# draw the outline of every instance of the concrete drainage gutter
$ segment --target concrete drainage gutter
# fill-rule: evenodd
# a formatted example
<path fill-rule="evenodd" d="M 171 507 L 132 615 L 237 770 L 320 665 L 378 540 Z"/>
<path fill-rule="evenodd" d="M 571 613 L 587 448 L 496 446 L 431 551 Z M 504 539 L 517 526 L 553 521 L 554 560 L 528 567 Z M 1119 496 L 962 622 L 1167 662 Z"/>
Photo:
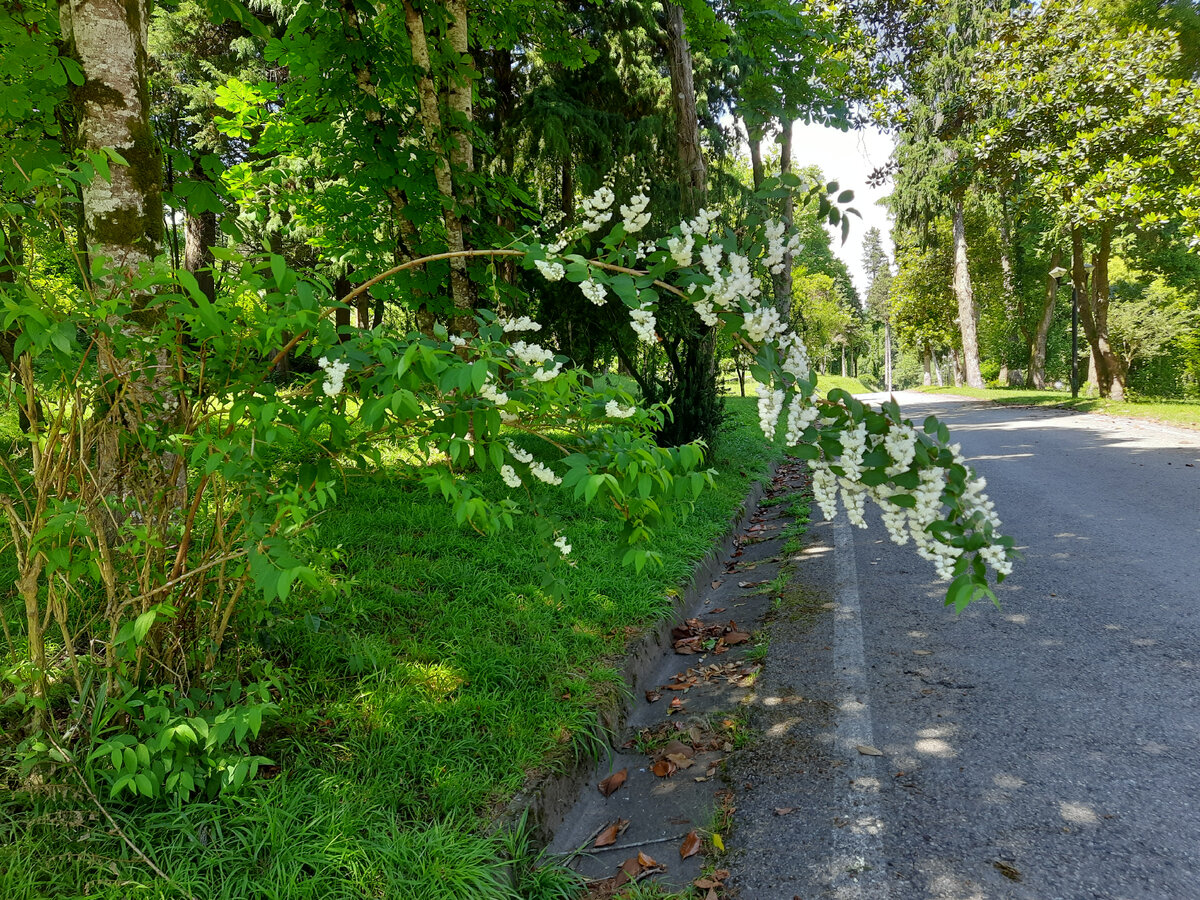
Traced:
<path fill-rule="evenodd" d="M 661 620 L 656 628 L 646 632 L 628 646 L 622 674 L 628 692 L 621 695 L 614 706 L 601 710 L 593 729 L 598 744 L 608 744 L 610 738 L 622 730 L 631 711 L 633 700 L 671 645 L 671 629 L 683 620 L 685 611 L 696 605 L 713 579 L 722 573 L 725 559 L 733 552 L 738 535 L 745 530 L 779 465 L 776 461 L 750 489 L 722 539 L 697 563 L 686 588 L 677 595 L 672 615 Z M 592 780 L 597 759 L 583 756 L 561 772 L 532 776 L 504 808 L 494 823 L 498 830 L 514 827 L 523 817 L 530 837 L 538 846 L 548 846 L 581 793 Z"/>

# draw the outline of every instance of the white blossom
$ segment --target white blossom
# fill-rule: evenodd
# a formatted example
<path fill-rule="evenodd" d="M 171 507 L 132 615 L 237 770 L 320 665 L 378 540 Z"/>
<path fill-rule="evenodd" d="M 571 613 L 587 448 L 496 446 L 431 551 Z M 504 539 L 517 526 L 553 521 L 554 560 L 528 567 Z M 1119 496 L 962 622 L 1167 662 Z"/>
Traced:
<path fill-rule="evenodd" d="M 521 486 L 522 482 L 520 478 L 511 465 L 506 464 L 501 467 L 500 472 L 501 476 L 505 483 L 511 488 L 516 488 Z"/>
<path fill-rule="evenodd" d="M 539 480 L 550 485 L 558 485 L 562 483 L 562 479 L 554 473 L 552 469 L 539 462 L 534 462 L 530 467 L 531 474 Z"/>
<path fill-rule="evenodd" d="M 770 391 L 764 386 L 760 391 L 758 399 L 758 407 L 760 426 L 765 436 L 770 440 L 774 438 L 778 420 L 783 408 L 784 398 L 784 392 L 780 390 Z"/>
<path fill-rule="evenodd" d="M 565 275 L 565 269 L 560 263 L 543 260 L 535 260 L 535 266 L 538 270 L 548 281 L 555 282 L 560 281 Z"/>
<path fill-rule="evenodd" d="M 495 384 L 491 373 L 489 371 L 487 379 L 480 389 L 480 395 L 498 406 L 502 406 L 509 402 L 509 395 L 505 392 L 498 389 Z"/>
<path fill-rule="evenodd" d="M 542 325 L 527 316 L 523 316 L 515 319 L 509 319 L 503 318 L 498 321 L 504 332 L 541 331 Z"/>
<path fill-rule="evenodd" d="M 567 537 L 559 535 L 554 542 L 554 546 L 558 549 L 563 557 L 568 556 L 572 550 L 572 546 L 567 541 Z"/>
<path fill-rule="evenodd" d="M 581 283 L 580 287 L 585 297 L 597 306 L 601 306 L 605 303 L 606 297 L 606 289 L 604 285 L 591 278 Z"/>
<path fill-rule="evenodd" d="M 342 393 L 345 376 L 349 368 L 349 363 L 342 361 L 331 361 L 323 356 L 318 361 L 318 365 L 323 371 L 325 376 L 322 389 L 326 396 L 334 397 Z"/>
<path fill-rule="evenodd" d="M 634 406 L 623 407 L 615 399 L 608 401 L 605 408 L 606 416 L 612 418 L 628 418 L 633 416 L 636 410 Z"/>
<path fill-rule="evenodd" d="M 646 193 L 647 186 L 643 184 L 638 193 L 632 197 L 629 203 L 620 207 L 625 233 L 631 235 L 641 230 L 649 223 L 650 215 L 646 210 L 650 199 Z"/>
<path fill-rule="evenodd" d="M 652 311 L 646 305 L 630 311 L 631 325 L 640 340 L 645 343 L 652 344 L 656 342 L 656 319 Z"/>
<path fill-rule="evenodd" d="M 676 265 L 681 268 L 692 266 L 693 258 L 694 237 L 690 234 L 686 234 L 681 238 L 672 236 L 667 239 L 668 249 Z"/>
<path fill-rule="evenodd" d="M 506 447 L 510 455 L 519 462 L 526 464 L 530 463 L 533 459 L 533 455 L 527 451 L 519 447 L 512 442 L 508 440 Z"/>

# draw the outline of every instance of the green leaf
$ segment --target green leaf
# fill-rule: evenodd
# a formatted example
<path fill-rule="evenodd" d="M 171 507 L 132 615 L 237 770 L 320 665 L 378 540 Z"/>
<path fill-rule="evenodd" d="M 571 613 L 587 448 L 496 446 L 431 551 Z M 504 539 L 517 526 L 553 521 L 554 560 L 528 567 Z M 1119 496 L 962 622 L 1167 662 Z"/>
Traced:
<path fill-rule="evenodd" d="M 153 608 L 139 615 L 133 626 L 134 641 L 139 644 L 144 639 L 156 620 L 158 611 Z"/>

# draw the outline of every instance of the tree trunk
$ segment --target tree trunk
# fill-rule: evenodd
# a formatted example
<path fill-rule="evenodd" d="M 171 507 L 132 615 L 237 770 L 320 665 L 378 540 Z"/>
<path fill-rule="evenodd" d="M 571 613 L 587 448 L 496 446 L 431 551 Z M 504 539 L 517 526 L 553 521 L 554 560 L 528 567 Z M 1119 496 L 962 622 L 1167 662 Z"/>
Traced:
<path fill-rule="evenodd" d="M 1103 301 L 1099 290 L 1094 304 L 1088 292 L 1082 231 L 1078 228 L 1072 229 L 1072 276 L 1078 299 L 1079 317 L 1089 344 L 1100 396 L 1123 400 L 1124 388 L 1119 362 L 1111 349 L 1107 333 L 1108 285 L 1107 269 L 1111 246 L 1111 228 L 1105 227 L 1101 232 L 1100 246 L 1094 257 L 1094 277 L 1098 285 L 1102 281 Z"/>
<path fill-rule="evenodd" d="M 787 252 L 784 257 L 782 271 L 773 276 L 773 284 L 776 308 L 785 324 L 790 321 L 794 285 L 793 274 L 794 259 L 792 252 Z M 780 164 L 780 176 L 792 173 L 792 135 L 793 121 L 785 118 L 781 122 L 782 130 L 780 140 L 781 149 Z M 794 202 L 790 192 L 783 198 L 780 217 L 785 229 L 785 235 L 789 235 L 794 227 Z"/>
<path fill-rule="evenodd" d="M 892 337 L 890 319 L 885 320 L 885 381 L 887 393 L 891 393 L 893 389 L 893 369 L 892 346 Z"/>
<path fill-rule="evenodd" d="M 932 360 L 933 356 L 931 348 L 926 347 L 923 353 L 923 386 L 931 386 L 933 382 L 932 371 Z"/>
<path fill-rule="evenodd" d="M 184 268 L 195 277 L 202 293 L 211 304 L 215 299 L 216 293 L 212 249 L 217 242 L 218 224 L 215 211 L 207 210 L 199 214 L 187 214 L 185 228 Z M 198 159 L 193 165 L 192 176 L 198 179 L 209 180 Z"/>
<path fill-rule="evenodd" d="M 1111 255 L 1112 228 L 1107 226 L 1102 230 L 1099 248 L 1093 256 L 1092 287 L 1092 299 L 1097 328 L 1097 345 L 1108 377 L 1107 396 L 1114 400 L 1123 400 L 1125 393 L 1125 367 L 1122 360 L 1112 349 L 1108 331 L 1108 316 L 1110 305 L 1109 262 Z M 1102 383 L 1101 391 L 1103 396 L 1106 388 Z"/>
<path fill-rule="evenodd" d="M 450 157 L 446 154 L 437 94 L 434 85 L 423 16 L 413 7 L 411 0 L 404 0 L 405 22 L 410 40 L 412 56 L 418 75 L 418 88 L 420 115 L 427 144 L 435 153 L 434 171 L 436 184 L 444 202 L 443 220 L 445 225 L 447 248 L 450 253 L 461 253 L 464 249 L 464 231 L 454 187 Z M 460 332 L 474 331 L 474 299 L 464 257 L 459 256 L 450 260 L 451 295 L 456 312 L 453 329 Z M 452 4 L 451 13 L 462 3 Z M 451 151 L 451 155 L 462 152 L 460 148 Z M 465 17 L 465 8 L 459 11 Z M 465 30 L 465 18 L 462 26 Z"/>
<path fill-rule="evenodd" d="M 1045 365 L 1048 337 L 1053 320 L 1058 286 L 1058 280 L 1048 274 L 1046 284 L 1042 310 L 1030 351 L 1027 386 L 1043 391 L 1046 387 Z M 1056 249 L 1052 256 L 1050 270 L 1060 267 L 1062 257 L 1062 250 Z"/>
<path fill-rule="evenodd" d="M 748 127 L 748 139 L 751 162 L 753 187 L 755 191 L 760 190 L 765 180 L 765 171 L 761 153 L 761 143 L 763 139 L 763 130 L 760 126 Z"/>
<path fill-rule="evenodd" d="M 72 87 L 78 125 L 78 147 L 92 155 L 115 149 L 128 164 L 111 166 L 111 178 L 96 177 L 82 189 L 84 235 L 91 259 L 104 258 L 109 269 L 97 287 L 127 295 L 131 311 L 108 324 L 126 339 L 152 338 L 165 314 L 150 302 L 152 297 L 131 287 L 138 270 L 159 255 L 164 239 L 163 173 L 161 151 L 151 128 L 146 49 L 149 6 L 141 2 L 77 4 L 66 0 L 59 7 L 63 39 L 82 70 L 82 84 Z M 105 508 L 111 538 L 122 518 L 137 507 L 146 515 L 163 507 L 156 497 L 174 494 L 169 504 L 183 502 L 182 481 L 185 474 L 181 461 L 173 454 L 147 450 L 142 440 L 128 439 L 152 423 L 162 426 L 177 414 L 169 385 L 174 375 L 166 348 L 139 355 L 116 349 L 111 336 L 99 336 L 97 364 L 107 395 L 98 399 L 100 422 L 96 476 L 99 495 L 134 501 L 119 512 Z"/>
<path fill-rule="evenodd" d="M 953 214 L 954 263 L 954 289 L 958 303 L 959 322 L 962 341 L 963 361 L 966 382 L 970 387 L 983 388 L 983 382 L 980 370 L 977 331 L 977 314 L 968 266 L 967 245 L 964 218 L 964 204 L 962 198 L 955 198 Z"/>
<path fill-rule="evenodd" d="M 694 216 L 703 205 L 706 197 L 706 168 L 701 149 L 690 46 L 685 34 L 685 27 L 682 8 L 668 0 L 664 0 L 663 6 L 666 17 L 665 44 L 671 83 L 671 95 L 676 127 L 676 142 L 681 190 L 681 212 L 686 217 Z"/>

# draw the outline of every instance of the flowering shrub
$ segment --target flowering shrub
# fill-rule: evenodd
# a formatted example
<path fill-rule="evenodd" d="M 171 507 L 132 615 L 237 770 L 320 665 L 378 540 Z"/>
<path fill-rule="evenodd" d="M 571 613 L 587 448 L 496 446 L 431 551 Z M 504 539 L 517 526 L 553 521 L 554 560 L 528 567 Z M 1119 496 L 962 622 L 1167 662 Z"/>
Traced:
<path fill-rule="evenodd" d="M 535 335 L 542 327 L 520 311 L 479 311 L 474 332 L 389 335 L 380 330 L 336 329 L 325 285 L 299 276 L 278 255 L 254 260 L 217 247 L 229 289 L 210 303 L 189 273 L 156 268 L 67 313 L 26 289 L 3 293 L 2 327 L 17 331 L 21 374 L 15 395 L 34 425 L 8 460 L 0 499 L 12 528 L 31 664 L 19 693 L 45 724 L 50 680 L 74 683 L 83 714 L 92 685 L 189 683 L 196 674 L 218 670 L 238 625 L 259 621 L 298 581 L 329 592 L 311 561 L 309 522 L 337 496 L 340 466 L 378 466 L 381 438 L 400 446 L 423 483 L 446 499 L 457 522 L 485 532 L 512 525 L 529 479 L 571 491 L 585 503 L 610 503 L 625 520 L 626 562 L 639 568 L 658 559 L 651 542 L 656 529 L 709 484 L 700 443 L 662 449 L 653 439 L 664 409 L 640 407 L 628 393 L 592 388 L 552 350 L 514 335 Z M 811 462 L 818 502 L 832 516 L 840 499 L 851 521 L 862 526 L 866 499 L 875 500 L 895 541 L 911 541 L 950 584 L 947 600 L 958 608 L 990 592 L 988 566 L 1001 578 L 1011 569 L 1012 541 L 1000 534 L 995 512 L 942 425 L 931 419 L 918 431 L 892 403 L 875 412 L 839 390 L 818 398 L 804 345 L 764 300 L 760 284 L 796 244 L 777 221 L 751 222 L 741 241 L 706 210 L 656 239 L 629 240 L 649 230 L 644 186 L 613 216 L 616 193 L 608 183 L 584 202 L 581 224 L 546 241 L 532 237 L 507 249 L 465 254 L 518 257 L 547 279 L 576 283 L 592 303 L 623 305 L 640 340 L 657 341 L 657 315 L 668 302 L 724 329 L 753 356 L 763 434 L 773 438 L 782 426 L 791 451 Z M 115 486 L 95 478 L 96 462 L 115 429 L 128 456 L 141 461 L 128 483 Z M 318 372 L 308 384 L 280 386 L 268 376 L 292 350 L 317 360 Z M 548 524 L 543 530 L 547 560 L 570 564 L 571 536 Z M 157 328 L 130 334 L 117 327 L 136 295 Z M 471 473 L 492 468 L 500 475 L 501 495 Z M 522 449 L 512 440 L 517 433 L 541 442 L 541 453 Z M 300 460 L 288 463 L 284 445 L 303 448 Z M 68 640 L 48 646 L 50 625 Z M 122 365 L 96 365 L 108 355 Z"/>

